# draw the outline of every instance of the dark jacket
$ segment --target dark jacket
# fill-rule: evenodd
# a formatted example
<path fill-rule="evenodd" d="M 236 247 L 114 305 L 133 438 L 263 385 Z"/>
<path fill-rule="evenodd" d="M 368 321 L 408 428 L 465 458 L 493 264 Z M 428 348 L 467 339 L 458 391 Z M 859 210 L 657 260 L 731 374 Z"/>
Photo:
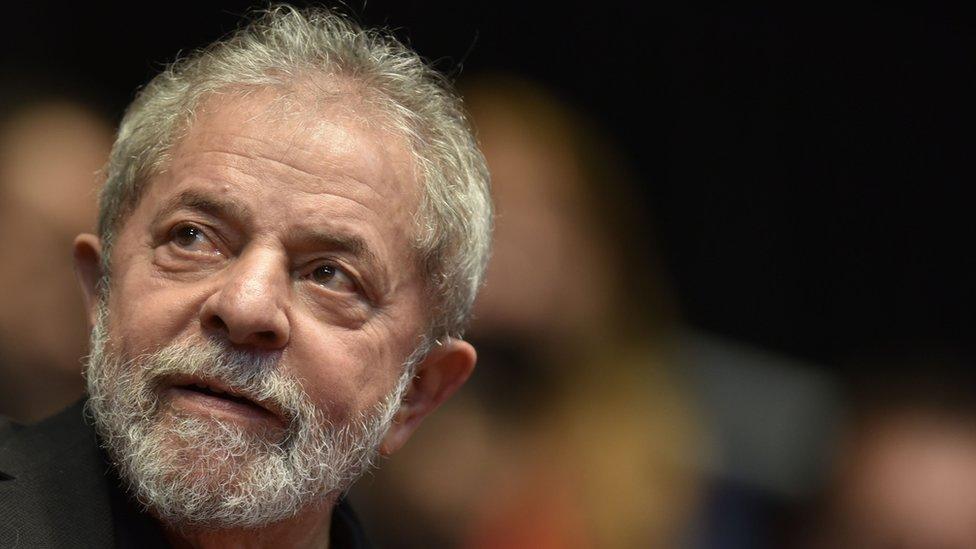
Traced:
<path fill-rule="evenodd" d="M 0 548 L 54 548 L 167 547 L 159 526 L 125 495 L 120 482 L 99 446 L 94 432 L 83 412 L 83 401 L 34 426 L 24 427 L 0 419 Z M 343 501 L 333 512 L 330 543 L 333 549 L 369 547 L 360 525 L 350 509 Z"/>

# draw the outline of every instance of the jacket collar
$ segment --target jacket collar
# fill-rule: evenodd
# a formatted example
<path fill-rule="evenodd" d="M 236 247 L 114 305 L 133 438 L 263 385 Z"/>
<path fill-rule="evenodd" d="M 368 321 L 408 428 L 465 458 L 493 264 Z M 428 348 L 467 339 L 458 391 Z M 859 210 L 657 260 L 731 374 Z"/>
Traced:
<path fill-rule="evenodd" d="M 4 480 L 0 480 L 0 510 L 12 529 L 19 529 L 14 533 L 36 541 L 35 546 L 58 546 L 74 544 L 78 546 L 105 547 L 114 545 L 109 490 L 112 475 L 103 458 L 93 430 L 85 419 L 82 401 L 60 413 L 28 428 L 10 425 L 0 431 L 0 474 Z"/>

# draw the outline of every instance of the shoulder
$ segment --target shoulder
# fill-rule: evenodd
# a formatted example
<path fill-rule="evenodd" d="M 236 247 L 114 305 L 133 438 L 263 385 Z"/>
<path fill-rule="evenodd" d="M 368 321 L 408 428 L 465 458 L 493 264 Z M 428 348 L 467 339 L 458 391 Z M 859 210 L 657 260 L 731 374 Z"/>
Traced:
<path fill-rule="evenodd" d="M 0 416 L 0 456 L 3 456 L 4 449 L 12 438 L 16 435 L 19 430 L 23 429 L 23 426 L 4 416 Z M 9 473 L 5 473 L 2 465 L 3 461 L 0 458 L 0 481 L 9 480 L 13 478 Z"/>
<path fill-rule="evenodd" d="M 84 401 L 77 403 L 57 414 L 34 425 L 24 426 L 6 419 L 0 419 L 0 470 L 9 476 L 36 479 L 44 477 L 53 470 L 71 470 L 73 465 L 79 464 L 79 460 L 91 456 L 93 452 L 97 452 L 97 441 L 93 431 L 84 418 Z"/>
<path fill-rule="evenodd" d="M 21 426 L 5 420 L 0 425 L 0 536 L 0 547 L 61 547 L 76 546 L 84 540 L 100 543 L 111 539 L 111 512 L 109 502 L 108 468 L 100 452 L 94 432 L 85 420 L 83 403 L 79 402 L 55 416 L 31 426 Z"/>
<path fill-rule="evenodd" d="M 15 433 L 24 428 L 24 426 L 16 422 L 5 416 L 0 415 L 0 448 L 8 438 L 12 437 Z"/>

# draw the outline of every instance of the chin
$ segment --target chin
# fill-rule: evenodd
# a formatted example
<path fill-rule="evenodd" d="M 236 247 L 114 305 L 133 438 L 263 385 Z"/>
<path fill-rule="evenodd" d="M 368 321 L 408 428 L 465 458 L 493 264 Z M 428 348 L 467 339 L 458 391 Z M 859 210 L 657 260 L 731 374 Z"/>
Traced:
<path fill-rule="evenodd" d="M 188 527 L 196 525 L 220 528 L 257 528 L 295 516 L 306 506 L 324 495 L 296 481 L 288 454 L 278 445 L 232 425 L 210 418 L 179 417 L 164 413 L 143 438 L 132 446 L 122 460 L 125 475 L 138 499 L 166 523 Z"/>

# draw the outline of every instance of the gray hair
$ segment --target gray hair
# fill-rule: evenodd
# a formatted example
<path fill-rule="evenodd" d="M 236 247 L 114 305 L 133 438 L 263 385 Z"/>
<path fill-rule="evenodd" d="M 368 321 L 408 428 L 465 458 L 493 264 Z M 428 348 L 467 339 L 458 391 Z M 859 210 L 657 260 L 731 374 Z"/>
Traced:
<path fill-rule="evenodd" d="M 364 29 L 343 15 L 321 8 L 301 10 L 286 6 L 272 7 L 232 35 L 173 63 L 140 91 L 124 115 L 107 169 L 107 181 L 101 193 L 98 230 L 102 242 L 105 274 L 115 234 L 143 195 L 149 178 L 165 168 L 169 152 L 191 124 L 197 107 L 210 94 L 237 87 L 289 87 L 324 77 L 351 81 L 370 103 L 378 105 L 394 129 L 409 140 L 423 192 L 416 216 L 415 246 L 433 306 L 427 336 L 433 339 L 461 336 L 482 279 L 490 248 L 492 210 L 487 169 L 453 85 L 387 31 Z"/>

